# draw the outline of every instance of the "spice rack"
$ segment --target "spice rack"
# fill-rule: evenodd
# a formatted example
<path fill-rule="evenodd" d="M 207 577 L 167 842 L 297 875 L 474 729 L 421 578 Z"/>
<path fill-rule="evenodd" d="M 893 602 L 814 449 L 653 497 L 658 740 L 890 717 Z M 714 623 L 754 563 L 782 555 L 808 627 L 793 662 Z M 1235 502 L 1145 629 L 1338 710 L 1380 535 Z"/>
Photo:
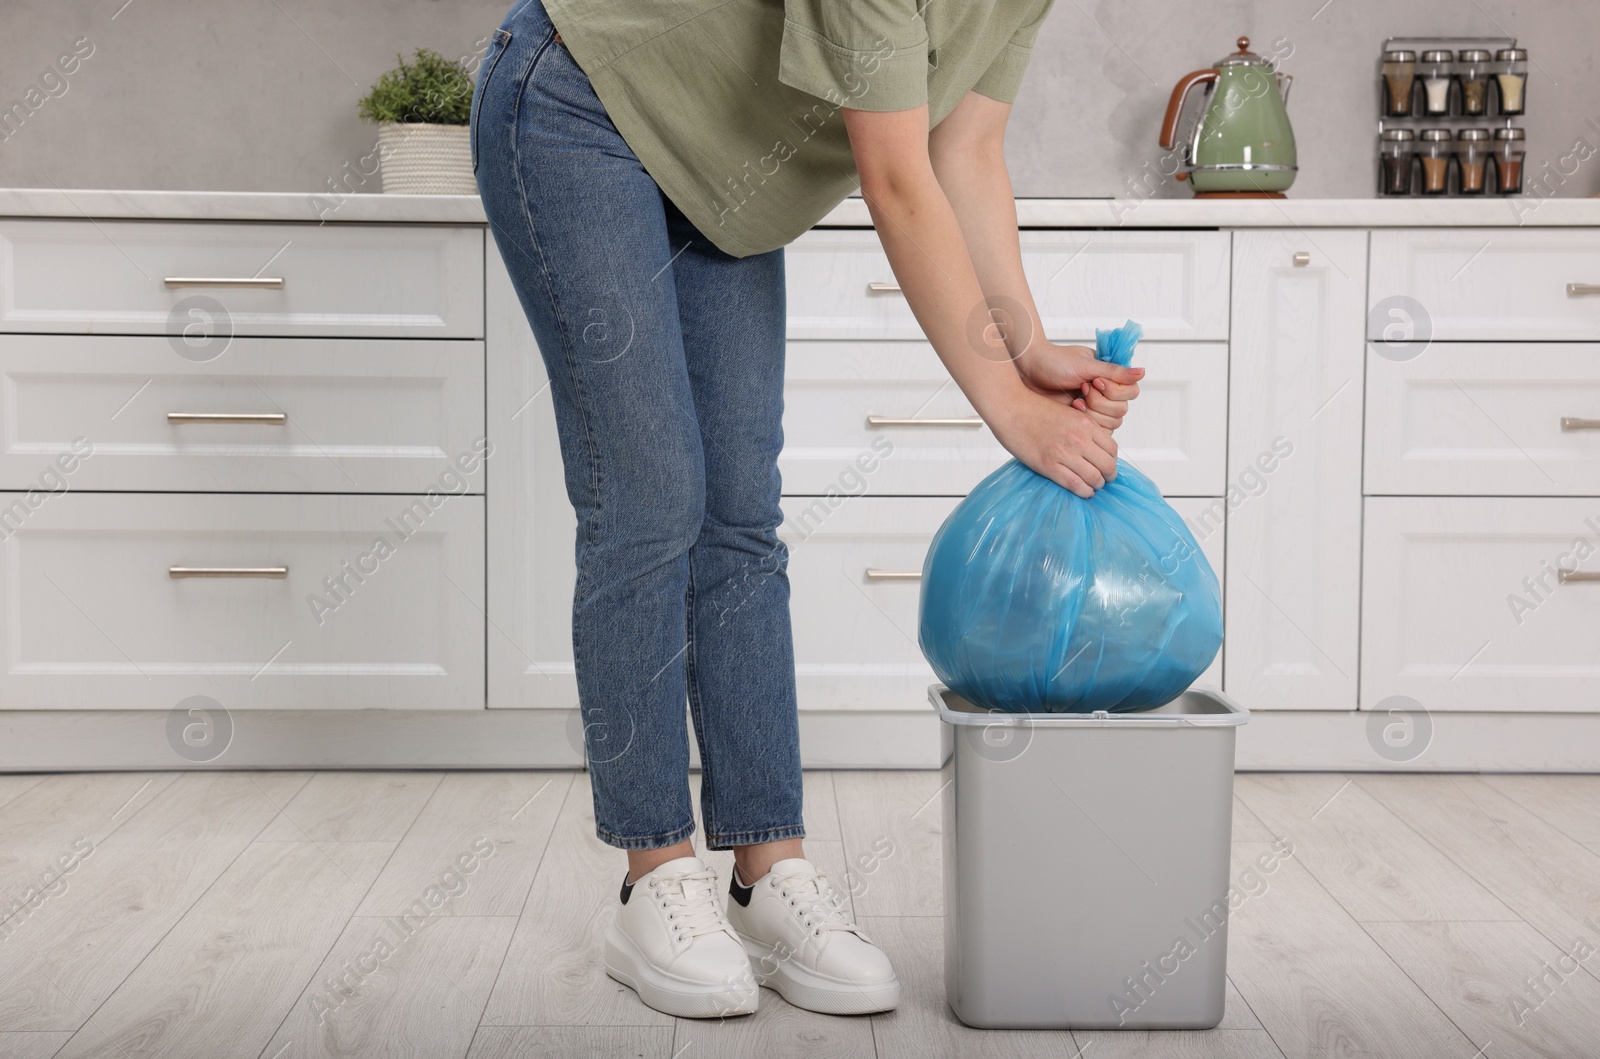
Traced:
<path fill-rule="evenodd" d="M 1439 37 L 1388 37 L 1378 60 L 1378 195 L 1520 195 L 1526 142 L 1522 121 L 1526 112 L 1527 58 L 1513 37 Z M 1392 60 L 1409 55 L 1410 61 Z"/>

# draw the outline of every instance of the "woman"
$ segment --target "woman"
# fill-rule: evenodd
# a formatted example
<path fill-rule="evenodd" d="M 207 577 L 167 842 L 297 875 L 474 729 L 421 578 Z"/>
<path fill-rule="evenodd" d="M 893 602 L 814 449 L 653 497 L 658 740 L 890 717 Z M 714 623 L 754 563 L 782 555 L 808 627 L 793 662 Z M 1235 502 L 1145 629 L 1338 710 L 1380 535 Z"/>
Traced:
<path fill-rule="evenodd" d="M 569 496 L 578 516 L 572 638 L 599 839 L 627 851 L 628 869 L 604 946 L 605 969 L 657 1010 L 687 1017 L 753 1012 L 760 982 L 808 1010 L 855 1015 L 894 1007 L 900 988 L 889 960 L 856 925 L 840 892 L 805 857 L 786 550 L 778 539 L 785 302 L 782 249 L 860 185 L 897 280 L 937 354 L 1004 446 L 1033 469 L 1087 498 L 1116 473 L 1113 437 L 1141 372 L 1096 362 L 1090 349 L 1047 342 L 1023 274 L 1013 198 L 1001 148 L 1007 114 L 1050 0 L 676 0 L 519 0 L 490 40 L 473 103 L 472 152 L 485 211 L 548 368 Z M 702 811 L 708 848 L 735 851 L 726 911 L 713 874 L 694 852 L 684 705 L 686 696 L 702 764 Z"/>

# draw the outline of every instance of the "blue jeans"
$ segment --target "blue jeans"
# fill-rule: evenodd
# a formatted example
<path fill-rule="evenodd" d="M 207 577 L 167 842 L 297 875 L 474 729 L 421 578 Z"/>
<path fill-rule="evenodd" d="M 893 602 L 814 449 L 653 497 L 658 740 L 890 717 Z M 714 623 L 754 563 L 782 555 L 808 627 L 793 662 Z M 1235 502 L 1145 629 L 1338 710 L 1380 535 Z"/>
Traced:
<path fill-rule="evenodd" d="M 599 838 L 625 850 L 661 848 L 689 838 L 694 828 L 688 784 L 687 700 L 702 763 L 702 814 L 710 849 L 804 836 L 786 547 L 778 540 L 785 322 L 783 251 L 736 259 L 717 249 L 668 201 L 613 125 L 585 74 L 560 42 L 539 0 L 522 0 L 495 32 L 480 69 L 472 107 L 472 158 L 488 222 L 531 327 L 550 379 L 568 497 L 578 516 L 572 643 Z"/>

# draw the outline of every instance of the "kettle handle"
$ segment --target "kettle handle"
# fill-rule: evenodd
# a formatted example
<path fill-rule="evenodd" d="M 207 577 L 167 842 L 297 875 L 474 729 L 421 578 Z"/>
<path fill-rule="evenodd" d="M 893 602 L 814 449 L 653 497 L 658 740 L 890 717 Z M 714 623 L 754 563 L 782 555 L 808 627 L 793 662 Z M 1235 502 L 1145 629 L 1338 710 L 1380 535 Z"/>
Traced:
<path fill-rule="evenodd" d="M 1174 148 L 1177 128 L 1183 106 L 1190 89 L 1200 83 L 1215 83 L 1219 77 L 1219 71 L 1213 67 L 1192 72 L 1184 76 L 1175 86 L 1170 98 L 1160 131 L 1159 146 L 1165 149 Z"/>

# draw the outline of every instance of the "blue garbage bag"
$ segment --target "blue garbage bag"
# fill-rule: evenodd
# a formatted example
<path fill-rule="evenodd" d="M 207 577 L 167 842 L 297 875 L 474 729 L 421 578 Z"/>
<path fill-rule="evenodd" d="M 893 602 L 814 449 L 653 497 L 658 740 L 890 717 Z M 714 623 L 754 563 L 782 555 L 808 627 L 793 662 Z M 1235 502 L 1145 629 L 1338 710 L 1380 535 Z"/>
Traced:
<path fill-rule="evenodd" d="M 1190 531 L 1147 477 L 1119 457 L 1117 477 L 1086 500 L 1012 460 L 981 482 L 944 522 L 926 554 L 921 585 L 919 645 L 942 682 L 980 707 L 1011 712 L 1131 712 L 1155 708 L 1177 697 L 1211 664 L 1220 647 L 1223 632 L 1219 581 Z M 1127 365 L 1142 330 L 1132 321 L 1120 329 L 1097 331 L 1097 358 Z"/>

